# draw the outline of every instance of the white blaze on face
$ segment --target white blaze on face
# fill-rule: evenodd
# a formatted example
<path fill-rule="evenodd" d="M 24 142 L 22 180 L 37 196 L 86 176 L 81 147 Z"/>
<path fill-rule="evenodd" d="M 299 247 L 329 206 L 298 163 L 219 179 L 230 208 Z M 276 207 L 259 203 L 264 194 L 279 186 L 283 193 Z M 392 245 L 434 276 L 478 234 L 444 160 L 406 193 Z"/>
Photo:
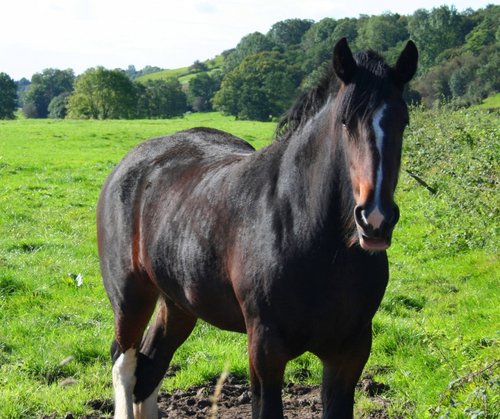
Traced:
<path fill-rule="evenodd" d="M 388 105 L 382 104 L 375 112 L 373 116 L 372 125 L 375 136 L 375 142 L 379 157 L 379 161 L 376 174 L 376 180 L 374 196 L 374 208 L 370 213 L 365 221 L 374 228 L 379 228 L 384 219 L 381 209 L 381 192 L 384 173 L 383 172 L 383 158 L 384 132 L 381 126 L 381 122 Z"/>

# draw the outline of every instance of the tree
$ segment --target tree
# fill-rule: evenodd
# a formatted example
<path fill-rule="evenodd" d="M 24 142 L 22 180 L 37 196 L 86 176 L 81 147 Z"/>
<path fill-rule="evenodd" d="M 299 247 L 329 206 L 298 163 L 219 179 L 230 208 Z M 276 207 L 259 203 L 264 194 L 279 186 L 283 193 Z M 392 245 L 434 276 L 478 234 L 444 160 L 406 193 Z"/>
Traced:
<path fill-rule="evenodd" d="M 134 65 L 129 65 L 125 71 L 125 72 L 130 79 L 133 80 L 137 78 L 139 73 Z"/>
<path fill-rule="evenodd" d="M 302 68 L 307 75 L 314 71 L 324 63 L 330 60 L 332 56 L 333 47 L 335 43 L 332 37 L 334 31 L 337 23 L 334 19 L 326 18 L 311 26 L 310 28 L 303 36 L 301 45 L 304 56 Z"/>
<path fill-rule="evenodd" d="M 48 113 L 49 111 L 48 117 L 55 119 L 63 119 L 66 117 L 67 113 L 68 100 L 71 93 L 65 92 L 53 98 L 50 103 L 48 107 Z"/>
<path fill-rule="evenodd" d="M 144 69 L 139 70 L 138 71 L 134 65 L 129 65 L 125 72 L 127 75 L 131 80 L 135 80 L 140 77 L 149 74 L 162 71 L 162 69 L 158 67 L 148 65 L 143 68 Z"/>
<path fill-rule="evenodd" d="M 170 78 L 166 80 L 162 79 L 154 80 L 149 80 L 145 82 L 137 83 L 138 93 L 138 116 L 148 118 L 168 118 L 183 115 L 187 110 L 187 101 L 186 96 L 178 79 L 174 78 Z"/>
<path fill-rule="evenodd" d="M 69 97 L 68 108 L 68 115 L 71 118 L 82 119 L 128 119 L 135 116 L 137 100 L 136 90 L 133 83 L 122 70 L 108 70 L 103 67 L 97 67 L 88 70 L 77 78 L 73 94 Z"/>
<path fill-rule="evenodd" d="M 494 44 L 499 41 L 496 38 L 496 34 L 500 33 L 498 23 L 500 20 L 500 6 L 489 5 L 485 9 L 480 11 L 474 16 L 478 21 L 471 31 L 466 36 L 465 41 L 465 48 L 476 54 L 478 54 L 484 46 Z"/>
<path fill-rule="evenodd" d="M 482 50 L 481 54 L 475 58 L 474 72 L 471 80 L 468 81 L 467 96 L 470 102 L 477 102 L 492 94 L 500 92 L 500 74 L 498 70 L 500 67 L 500 44 L 488 46 Z"/>
<path fill-rule="evenodd" d="M 156 80 L 149 80 L 144 83 L 138 83 L 138 110 L 137 112 L 140 117 L 151 118 L 169 118 L 183 115 L 187 110 L 187 103 L 186 94 L 183 92 L 181 83 L 175 77 L 165 80 L 160 79 Z"/>
<path fill-rule="evenodd" d="M 189 68 L 189 72 L 192 73 L 204 72 L 209 70 L 207 64 L 204 63 L 199 61 L 200 60 L 196 60 Z"/>
<path fill-rule="evenodd" d="M 17 89 L 16 84 L 12 78 L 5 73 L 1 72 L 0 75 L 0 119 L 14 119 L 15 117 L 14 113 L 16 109 Z"/>
<path fill-rule="evenodd" d="M 49 112 L 48 107 L 53 98 L 63 93 L 70 93 L 73 88 L 73 83 L 75 78 L 73 70 L 46 69 L 41 73 L 37 73 L 32 77 L 31 84 L 28 88 L 25 95 L 23 110 L 27 117 L 47 118 Z"/>
<path fill-rule="evenodd" d="M 359 23 L 357 19 L 348 18 L 337 20 L 326 18 L 312 26 L 303 36 L 301 45 L 302 53 L 302 57 L 301 67 L 303 72 L 303 76 L 299 83 L 302 89 L 307 89 L 317 84 L 324 76 L 330 65 L 332 56 L 333 48 L 336 42 L 343 37 L 347 37 L 351 45 L 355 45 L 355 40 L 357 36 L 358 26 Z"/>
<path fill-rule="evenodd" d="M 267 35 L 275 44 L 283 48 L 286 48 L 291 46 L 300 44 L 304 35 L 314 23 L 312 20 L 302 19 L 288 19 L 276 23 L 272 26 Z"/>
<path fill-rule="evenodd" d="M 206 112 L 212 110 L 211 100 L 220 86 L 220 79 L 213 77 L 207 73 L 201 73 L 189 81 L 188 96 L 188 101 L 194 112 Z"/>
<path fill-rule="evenodd" d="M 224 72 L 227 73 L 237 67 L 247 56 L 266 51 L 271 51 L 276 45 L 271 39 L 259 32 L 254 32 L 242 38 L 235 49 L 232 50 L 225 55 L 224 64 Z"/>
<path fill-rule="evenodd" d="M 399 42 L 407 40 L 409 36 L 406 19 L 397 14 L 386 13 L 378 16 L 372 16 L 362 22 L 359 27 L 356 42 L 356 47 L 361 50 L 370 49 L 380 52 L 384 52 L 397 45 Z M 398 52 L 402 51 L 399 48 Z"/>
<path fill-rule="evenodd" d="M 29 80 L 24 77 L 17 81 L 16 80 L 17 92 L 17 107 L 19 108 L 23 108 L 24 104 L 24 99 L 26 95 L 26 93 L 31 83 Z"/>
<path fill-rule="evenodd" d="M 236 116 L 241 119 L 269 120 L 273 116 L 279 116 L 289 106 L 295 93 L 295 84 L 290 69 L 281 53 L 275 52 L 265 52 L 249 56 L 236 68 L 225 76 L 222 81 L 221 88 L 216 94 L 213 101 L 214 107 L 222 112 Z"/>
<path fill-rule="evenodd" d="M 467 86 L 469 81 L 471 77 L 471 71 L 470 67 L 458 67 L 451 75 L 449 81 L 449 85 L 452 96 L 455 98 L 463 96 L 467 93 Z"/>
<path fill-rule="evenodd" d="M 441 53 L 448 49 L 454 48 L 462 44 L 464 40 L 465 34 L 463 30 L 464 17 L 457 12 L 455 7 L 442 6 L 434 9 L 430 12 L 424 9 L 417 10 L 413 15 L 409 17 L 408 26 L 408 30 L 412 39 L 420 46 L 419 63 L 419 72 L 423 73 L 433 65 L 438 64 L 437 60 Z"/>
<path fill-rule="evenodd" d="M 346 37 L 350 43 L 354 42 L 357 36 L 358 30 L 358 23 L 357 19 L 353 18 L 345 18 L 338 20 L 334 30 L 331 36 L 332 41 L 335 43 L 343 37 Z M 333 44 L 332 46 L 332 52 L 333 50 Z"/>

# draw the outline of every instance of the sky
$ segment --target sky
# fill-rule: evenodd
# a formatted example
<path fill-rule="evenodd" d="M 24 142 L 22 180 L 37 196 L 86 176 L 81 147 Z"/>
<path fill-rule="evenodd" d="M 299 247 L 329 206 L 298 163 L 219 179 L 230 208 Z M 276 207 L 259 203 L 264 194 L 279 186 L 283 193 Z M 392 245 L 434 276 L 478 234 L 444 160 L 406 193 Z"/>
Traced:
<path fill-rule="evenodd" d="M 459 12 L 469 8 L 476 10 L 492 3 L 497 5 L 499 0 L 416 0 L 412 1 L 394 0 L 215 0 L 10 0 L 3 2 L 0 11 L 0 70 L 16 80 L 25 77 L 30 79 L 32 75 L 46 68 L 73 69 L 77 75 L 89 68 L 101 65 L 107 68 L 126 68 L 133 64 L 138 70 L 148 65 L 164 68 L 177 68 L 191 65 L 196 60 L 203 61 L 214 57 L 224 51 L 235 47 L 243 36 L 256 31 L 266 33 L 275 22 L 291 18 L 311 19 L 317 22 L 326 16 L 336 19 L 347 17 L 357 17 L 361 14 L 376 15 L 387 12 L 409 15 L 419 8 L 431 9 L 443 5 L 454 5 Z"/>

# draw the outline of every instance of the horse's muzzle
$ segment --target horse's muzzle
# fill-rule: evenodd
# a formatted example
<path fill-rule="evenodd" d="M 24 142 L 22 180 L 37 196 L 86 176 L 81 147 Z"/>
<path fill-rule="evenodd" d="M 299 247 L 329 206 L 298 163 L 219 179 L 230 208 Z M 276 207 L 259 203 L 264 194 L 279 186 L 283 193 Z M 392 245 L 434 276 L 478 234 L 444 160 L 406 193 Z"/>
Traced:
<path fill-rule="evenodd" d="M 397 205 L 394 203 L 390 209 L 380 210 L 377 208 L 365 209 L 365 207 L 358 205 L 354 211 L 354 216 L 358 233 L 360 246 L 365 250 L 372 251 L 383 251 L 390 247 L 393 230 L 399 219 L 400 213 Z"/>

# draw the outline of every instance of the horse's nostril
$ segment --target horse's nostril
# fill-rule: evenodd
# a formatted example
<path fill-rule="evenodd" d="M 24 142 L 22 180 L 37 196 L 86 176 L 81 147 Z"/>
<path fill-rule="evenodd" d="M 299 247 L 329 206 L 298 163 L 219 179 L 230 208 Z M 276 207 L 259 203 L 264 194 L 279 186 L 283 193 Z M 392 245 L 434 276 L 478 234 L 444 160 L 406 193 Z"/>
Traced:
<path fill-rule="evenodd" d="M 396 204 L 393 204 L 392 208 L 386 212 L 384 223 L 387 227 L 393 228 L 397 223 L 400 217 L 400 213 L 399 208 Z"/>
<path fill-rule="evenodd" d="M 360 216 L 362 221 L 365 226 L 368 226 L 369 224 L 367 217 L 367 212 L 364 208 L 361 212 Z"/>
<path fill-rule="evenodd" d="M 365 212 L 364 207 L 360 206 L 356 206 L 354 210 L 354 214 L 356 223 L 359 225 L 364 227 L 367 226 L 367 222 L 365 216 Z"/>

